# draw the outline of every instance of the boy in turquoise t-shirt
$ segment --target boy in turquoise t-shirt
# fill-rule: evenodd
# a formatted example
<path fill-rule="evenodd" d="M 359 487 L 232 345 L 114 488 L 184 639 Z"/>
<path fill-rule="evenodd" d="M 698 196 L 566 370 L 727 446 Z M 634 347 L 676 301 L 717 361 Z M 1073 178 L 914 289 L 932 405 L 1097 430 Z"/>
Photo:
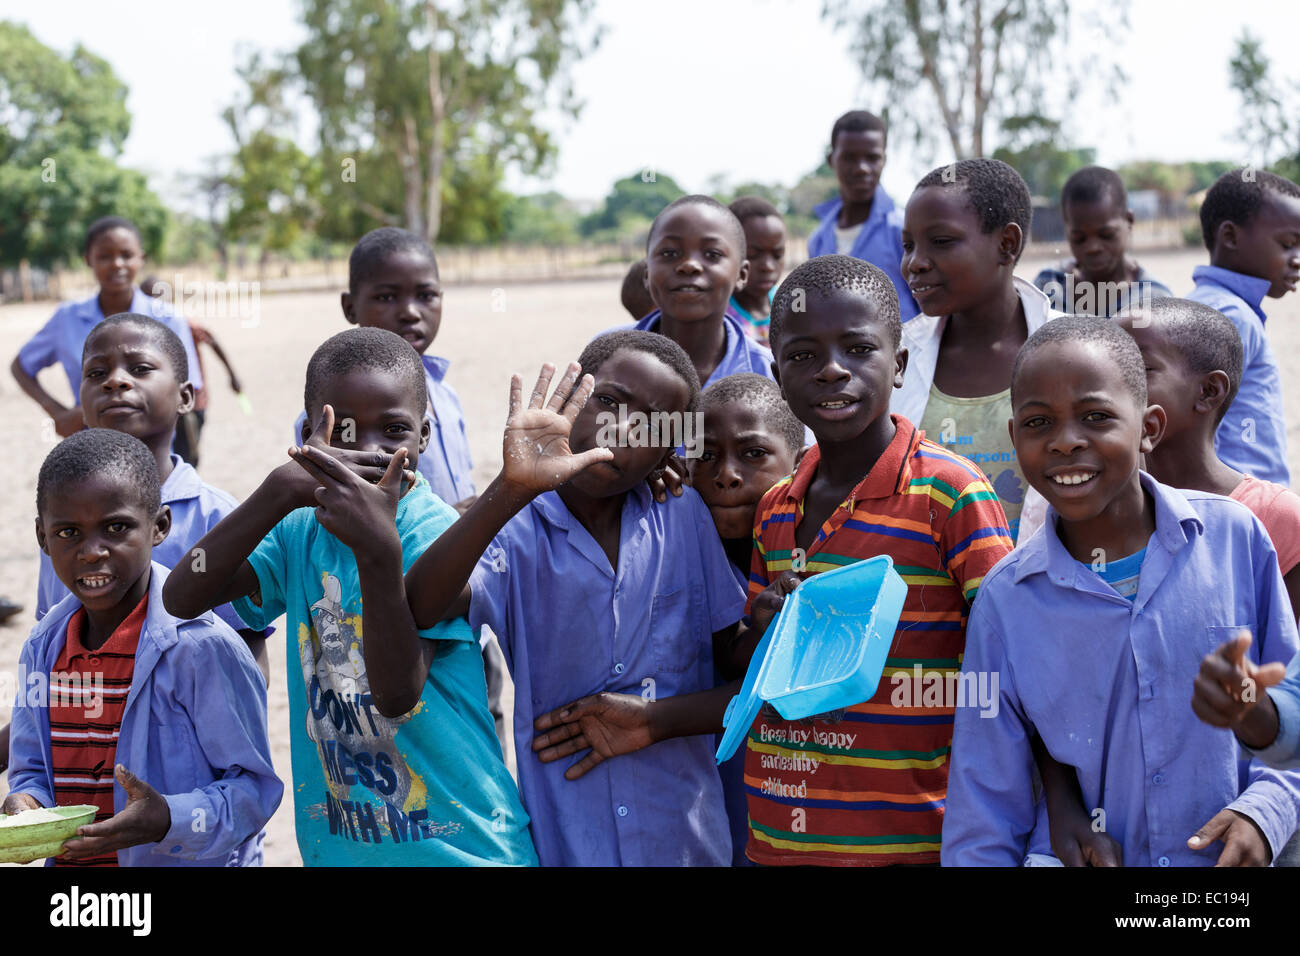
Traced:
<path fill-rule="evenodd" d="M 415 560 L 456 518 L 456 511 L 435 497 L 414 468 L 429 439 L 423 367 L 404 339 L 382 329 L 360 328 L 338 334 L 319 347 L 308 366 L 305 405 L 314 427 L 307 445 L 290 453 L 295 460 L 275 470 L 246 502 L 201 540 L 193 553 L 204 561 L 183 562 L 164 593 L 169 607 L 200 608 L 230 600 L 246 620 L 264 622 L 287 614 L 294 803 L 299 846 L 305 865 L 536 865 L 536 857 L 518 792 L 505 767 L 488 708 L 482 661 L 474 635 L 462 617 L 417 630 L 405 598 L 403 575 Z"/>

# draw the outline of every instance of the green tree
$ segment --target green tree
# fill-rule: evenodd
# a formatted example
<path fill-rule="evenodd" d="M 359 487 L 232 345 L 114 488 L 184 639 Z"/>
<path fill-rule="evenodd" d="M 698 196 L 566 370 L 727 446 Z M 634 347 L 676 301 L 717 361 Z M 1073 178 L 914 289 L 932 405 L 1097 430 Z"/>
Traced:
<path fill-rule="evenodd" d="M 1115 0 L 1104 0 L 1080 28 L 1101 34 L 1093 37 L 1071 36 L 1070 0 L 824 0 L 823 15 L 840 27 L 855 30 L 852 48 L 865 77 L 881 93 L 879 111 L 895 130 L 933 147 L 931 129 L 943 129 L 953 156 L 964 158 L 986 155 L 985 131 L 989 122 L 1038 111 L 1049 98 L 1056 98 L 1062 113 L 1085 75 L 1094 83 L 1099 79 L 1113 89 L 1125 78 L 1117 63 L 1106 59 L 1107 31 L 1122 31 L 1126 26 L 1126 10 Z"/>
<path fill-rule="evenodd" d="M 579 216 L 571 202 L 557 192 L 551 191 L 535 195 L 512 197 L 506 208 L 505 214 L 506 236 L 510 241 L 522 244 L 553 245 L 562 245 L 574 242 L 578 239 Z"/>
<path fill-rule="evenodd" d="M 319 117 L 323 198 L 327 211 L 320 229 L 339 238 L 354 238 L 361 228 L 397 223 L 434 241 L 439 235 L 490 238 L 504 226 L 504 210 L 509 198 L 500 185 L 510 166 L 528 175 L 544 172 L 556 153 L 555 143 L 538 118 L 547 108 L 575 118 L 579 108 L 568 73 L 574 60 L 599 42 L 600 29 L 589 21 L 594 0 L 467 0 L 454 6 L 409 0 L 304 0 L 302 7 L 308 38 L 286 61 L 282 70 L 307 96 Z"/>
<path fill-rule="evenodd" d="M 1032 195 L 1046 197 L 1055 201 L 1069 176 L 1076 171 L 1095 162 L 1096 150 L 1091 148 L 1063 148 L 1057 145 L 1062 137 L 1059 123 L 1037 114 L 1012 117 L 1003 122 L 1002 129 L 1010 144 L 994 151 L 992 158 L 1000 160 L 1014 167 L 1026 181 Z"/>
<path fill-rule="evenodd" d="M 1272 75 L 1271 62 L 1263 51 L 1260 40 L 1247 31 L 1242 32 L 1229 63 L 1231 85 L 1242 101 L 1237 135 L 1255 152 L 1252 160 L 1294 180 L 1300 173 L 1300 124 L 1292 119 L 1300 107 L 1300 98 L 1293 84 L 1290 90 L 1281 88 Z"/>
<path fill-rule="evenodd" d="M 600 208 L 582 220 L 581 231 L 584 236 L 610 231 L 628 232 L 653 219 L 669 203 L 686 194 L 669 175 L 646 170 L 616 181 Z"/>
<path fill-rule="evenodd" d="M 42 266 L 75 260 L 81 253 L 85 229 L 93 219 L 112 214 L 131 218 L 141 230 L 146 252 L 157 253 L 167 224 L 167 212 L 140 172 L 120 167 L 116 162 L 130 129 L 130 116 L 125 105 L 127 90 L 106 61 L 78 45 L 67 58 L 40 43 L 23 25 L 0 21 L 0 175 L 0 263 L 13 264 L 25 259 Z"/>

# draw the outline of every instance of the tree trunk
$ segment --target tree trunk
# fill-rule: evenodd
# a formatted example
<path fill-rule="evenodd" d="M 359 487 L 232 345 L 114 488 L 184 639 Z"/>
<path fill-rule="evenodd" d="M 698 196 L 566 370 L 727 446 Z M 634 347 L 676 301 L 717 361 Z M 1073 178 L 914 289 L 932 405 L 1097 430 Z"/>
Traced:
<path fill-rule="evenodd" d="M 440 58 L 437 47 L 438 14 L 433 0 L 427 0 L 425 6 L 426 18 L 430 35 L 428 54 L 429 68 L 429 93 L 432 126 L 430 147 L 428 157 L 428 178 L 426 184 L 426 241 L 432 243 L 436 241 L 440 230 L 441 206 L 441 183 L 444 158 L 444 133 L 445 101 L 441 85 Z"/>
<path fill-rule="evenodd" d="M 406 228 L 417 235 L 427 237 L 422 209 L 423 187 L 419 159 L 419 141 L 414 117 L 406 115 L 403 120 L 404 143 L 399 148 L 399 160 L 402 170 L 405 199 L 404 203 Z"/>

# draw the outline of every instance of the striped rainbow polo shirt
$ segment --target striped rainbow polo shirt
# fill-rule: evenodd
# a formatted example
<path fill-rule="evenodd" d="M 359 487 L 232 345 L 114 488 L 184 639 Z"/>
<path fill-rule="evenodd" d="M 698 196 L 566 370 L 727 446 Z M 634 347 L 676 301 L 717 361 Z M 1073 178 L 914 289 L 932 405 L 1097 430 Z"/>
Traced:
<path fill-rule="evenodd" d="M 1013 546 L 997 496 L 976 464 L 931 442 L 906 418 L 893 414 L 896 436 L 866 477 L 830 517 L 804 555 L 795 555 L 795 530 L 820 459 L 819 447 L 810 448 L 794 474 L 773 487 L 758 504 L 749 588 L 749 604 L 777 574 L 799 564 L 813 574 L 887 553 L 909 589 L 877 693 L 867 702 L 802 721 L 787 721 L 766 704 L 747 734 L 744 778 L 750 827 L 747 856 L 765 865 L 867 865 L 938 863 L 957 685 L 969 607 L 984 576 Z"/>

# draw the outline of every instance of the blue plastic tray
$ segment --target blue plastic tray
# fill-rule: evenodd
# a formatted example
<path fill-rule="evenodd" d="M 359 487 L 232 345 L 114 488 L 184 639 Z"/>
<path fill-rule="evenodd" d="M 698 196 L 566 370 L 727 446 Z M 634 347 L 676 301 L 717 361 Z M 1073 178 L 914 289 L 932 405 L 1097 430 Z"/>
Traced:
<path fill-rule="evenodd" d="M 793 592 L 755 650 L 739 694 L 729 703 L 724 719 L 725 732 L 717 752 L 718 763 L 729 759 L 745 736 L 766 699 L 785 719 L 796 720 L 862 703 L 875 694 L 908 590 L 886 554 L 810 577 Z"/>

